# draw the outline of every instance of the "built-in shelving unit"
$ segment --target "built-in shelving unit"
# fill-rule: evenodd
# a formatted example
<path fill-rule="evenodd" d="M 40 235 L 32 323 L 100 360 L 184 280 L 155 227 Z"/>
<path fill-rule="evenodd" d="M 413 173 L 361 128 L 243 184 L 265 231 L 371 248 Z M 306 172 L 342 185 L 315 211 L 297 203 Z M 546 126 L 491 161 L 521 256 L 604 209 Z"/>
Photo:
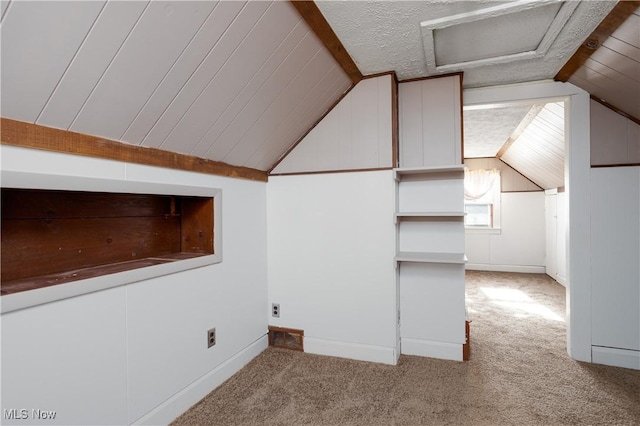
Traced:
<path fill-rule="evenodd" d="M 397 210 L 395 217 L 398 228 L 398 247 L 396 261 L 401 262 L 444 263 L 464 264 L 464 219 L 463 188 L 464 166 L 451 166 L 449 167 L 437 167 L 402 169 L 395 169 L 395 175 L 398 186 Z"/>
<path fill-rule="evenodd" d="M 396 207 L 394 216 L 396 228 L 396 262 L 399 297 L 400 319 L 399 333 L 401 353 L 406 354 L 463 361 L 463 346 L 466 342 L 465 276 L 464 185 L 464 166 L 462 162 L 462 131 L 461 120 L 462 108 L 460 103 L 461 77 L 454 75 L 433 79 L 401 83 L 399 87 L 400 167 L 394 170 L 396 185 Z M 442 109 L 459 110 L 461 115 L 444 118 L 440 113 Z"/>
<path fill-rule="evenodd" d="M 397 231 L 397 242 L 396 261 L 401 289 L 401 353 L 462 360 L 462 345 L 465 339 L 464 330 L 465 313 L 464 302 L 464 271 L 466 259 L 464 252 L 464 165 L 455 166 L 396 169 L 394 174 L 397 182 L 397 206 L 395 216 Z"/>

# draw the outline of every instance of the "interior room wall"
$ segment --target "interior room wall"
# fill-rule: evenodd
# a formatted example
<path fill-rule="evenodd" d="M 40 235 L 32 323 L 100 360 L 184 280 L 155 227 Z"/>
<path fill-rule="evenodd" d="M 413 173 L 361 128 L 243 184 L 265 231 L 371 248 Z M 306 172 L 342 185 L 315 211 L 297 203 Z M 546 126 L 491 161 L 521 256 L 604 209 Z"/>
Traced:
<path fill-rule="evenodd" d="M 640 170 L 638 153 L 640 149 L 640 125 L 591 100 L 591 164 L 600 166 L 630 164 L 625 166 L 611 167 L 592 167 L 590 172 L 591 180 L 591 208 L 590 225 L 592 242 L 591 246 L 592 300 L 592 350 L 594 362 L 631 368 L 640 369 L 640 223 Z"/>
<path fill-rule="evenodd" d="M 591 116 L 591 166 L 636 165 L 640 164 L 640 125 L 610 109 L 596 101 L 590 100 Z"/>
<path fill-rule="evenodd" d="M 2 314 L 2 408 L 54 410 L 58 413 L 50 424 L 160 424 L 169 422 L 233 374 L 266 347 L 267 316 L 266 183 L 185 172 L 70 155 L 2 146 L 2 169 L 49 175 L 74 176 L 78 179 L 97 178 L 222 188 L 223 261 L 216 264 Z M 208 350 L 205 333 L 212 327 L 216 328 L 216 345 Z M 39 423 L 37 419 L 15 420 L 19 424 Z M 12 423 L 3 418 L 3 425 Z"/>
<path fill-rule="evenodd" d="M 517 192 L 501 194 L 501 229 L 483 230 L 467 229 L 465 233 L 466 243 L 467 269 L 535 273 L 545 273 L 545 238 L 544 191 L 535 192 Z"/>
<path fill-rule="evenodd" d="M 267 190 L 269 302 L 280 304 L 280 318 L 269 317 L 270 325 L 304 330 L 304 348 L 306 352 L 394 364 L 396 360 L 396 328 L 397 320 L 394 257 L 395 252 L 394 207 L 394 182 L 391 170 L 270 177 Z"/>
<path fill-rule="evenodd" d="M 545 269 L 545 202 L 544 193 L 541 189 L 505 163 L 496 158 L 465 159 L 465 164 L 470 170 L 499 168 L 501 182 L 500 229 L 487 230 L 481 229 L 465 229 L 467 264 L 467 270 L 484 270 L 543 273 Z"/>
<path fill-rule="evenodd" d="M 280 317 L 269 317 L 269 325 L 304 330 L 304 352 L 394 364 L 397 360 L 397 298 L 395 282 L 395 229 L 394 225 L 395 185 L 392 173 L 392 114 L 395 88 L 393 80 L 389 74 L 361 80 L 284 159 L 269 178 L 267 186 L 268 266 L 269 303 L 280 304 Z M 346 169 L 351 171 L 342 173 L 330 172 Z"/>

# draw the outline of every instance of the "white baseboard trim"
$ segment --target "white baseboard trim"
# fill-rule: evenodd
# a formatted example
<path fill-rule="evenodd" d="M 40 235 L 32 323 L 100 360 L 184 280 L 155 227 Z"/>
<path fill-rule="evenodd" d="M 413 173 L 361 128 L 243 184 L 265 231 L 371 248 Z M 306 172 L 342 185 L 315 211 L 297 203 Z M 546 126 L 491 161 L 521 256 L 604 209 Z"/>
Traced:
<path fill-rule="evenodd" d="M 413 355 L 434 358 L 444 359 L 458 361 L 463 361 L 463 344 L 440 342 L 406 338 L 402 338 L 401 343 L 401 353 L 405 355 Z"/>
<path fill-rule="evenodd" d="M 613 348 L 596 346 L 592 346 L 592 362 L 598 364 L 627 368 L 631 369 L 640 370 L 640 351 L 634 350 Z"/>
<path fill-rule="evenodd" d="M 240 370 L 254 358 L 267 348 L 268 344 L 268 336 L 265 335 L 260 338 L 202 377 L 133 423 L 136 425 L 160 425 L 168 424 Z"/>
<path fill-rule="evenodd" d="M 566 288 L 566 277 L 565 277 L 558 275 L 554 276 L 548 273 L 546 273 L 546 275 L 553 279 L 558 283 L 564 287 Z"/>
<path fill-rule="evenodd" d="M 467 263 L 465 269 L 468 270 L 486 271 L 505 272 L 528 273 L 546 273 L 546 268 L 543 266 L 517 265 L 505 265 L 485 264 L 481 264 Z"/>
<path fill-rule="evenodd" d="M 309 337 L 304 336 L 304 352 L 314 354 L 332 356 L 370 362 L 374 362 L 392 365 L 397 365 L 397 356 L 395 348 L 337 341 Z"/>

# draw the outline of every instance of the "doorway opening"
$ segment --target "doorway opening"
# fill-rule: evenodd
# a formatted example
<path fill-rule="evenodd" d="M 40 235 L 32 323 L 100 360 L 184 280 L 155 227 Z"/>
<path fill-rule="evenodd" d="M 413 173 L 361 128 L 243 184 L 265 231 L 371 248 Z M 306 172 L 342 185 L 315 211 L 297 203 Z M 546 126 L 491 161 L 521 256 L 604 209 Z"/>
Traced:
<path fill-rule="evenodd" d="M 568 216 L 566 190 L 565 109 L 568 105 L 565 97 L 519 99 L 496 103 L 464 105 L 464 161 L 467 168 L 465 179 L 465 205 L 476 209 L 488 206 L 482 213 L 488 216 L 487 220 L 467 221 L 465 232 L 467 262 L 467 303 L 470 318 L 500 311 L 501 319 L 526 320 L 517 324 L 521 332 L 531 326 L 548 328 L 559 341 L 564 341 L 566 332 L 565 311 L 569 313 L 567 296 L 562 286 L 567 286 L 567 234 Z M 491 174 L 498 176 L 493 180 L 489 178 Z"/>

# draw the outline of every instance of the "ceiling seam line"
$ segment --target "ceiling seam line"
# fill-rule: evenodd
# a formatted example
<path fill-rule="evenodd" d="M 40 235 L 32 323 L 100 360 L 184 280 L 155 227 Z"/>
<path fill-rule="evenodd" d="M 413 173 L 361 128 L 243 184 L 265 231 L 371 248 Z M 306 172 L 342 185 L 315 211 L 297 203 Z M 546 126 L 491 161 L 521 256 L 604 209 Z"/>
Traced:
<path fill-rule="evenodd" d="M 337 67 L 342 70 L 341 66 L 336 62 L 326 72 L 311 89 L 307 91 L 307 94 L 292 107 L 284 118 L 279 121 L 277 128 L 295 112 L 301 109 L 296 107 L 308 98 L 320 84 L 322 82 L 326 79 L 328 75 L 331 75 L 332 71 Z M 265 141 L 269 140 L 272 136 L 272 132 L 267 139 L 257 146 L 245 164 L 252 160 L 255 156 L 262 148 L 265 144 Z M 260 160 L 264 160 L 264 153 Z"/>
<path fill-rule="evenodd" d="M 322 120 L 334 110 L 337 106 L 348 94 L 356 85 L 349 79 L 350 83 L 348 87 L 340 93 L 339 93 L 341 85 L 338 85 L 331 94 L 331 98 L 332 100 L 334 95 L 339 94 L 340 96 L 328 106 L 319 118 L 314 122 L 312 126 L 299 136 L 294 143 L 289 146 L 285 152 L 279 155 L 271 165 L 267 171 L 270 175 L 292 152 L 311 132 L 314 128 L 318 126 Z"/>
<path fill-rule="evenodd" d="M 255 78 L 258 74 L 274 56 L 276 53 L 287 40 L 290 36 L 299 26 L 299 20 L 287 34 L 254 74 L 237 93 L 229 104 L 216 120 L 211 124 L 207 130 L 201 137 L 191 151 L 193 153 L 201 144 L 204 139 L 219 121 L 231 104 L 233 104 L 240 95 Z M 292 53 L 299 45 L 305 37 L 303 37 L 285 57 L 275 69 L 267 76 L 247 102 L 233 117 L 230 122 L 226 125 L 218 137 L 213 142 L 210 146 L 210 148 L 215 145 L 219 138 L 236 119 L 241 112 L 245 110 L 246 107 L 251 101 L 255 97 L 256 93 L 262 89 L 266 83 L 280 67 L 280 66 Z"/>
<path fill-rule="evenodd" d="M 153 131 L 179 96 L 192 79 L 194 75 L 198 72 L 225 35 L 247 6 L 248 2 L 245 1 L 244 6 L 239 10 L 213 45 L 202 60 L 180 88 L 176 94 L 171 100 L 165 109 L 155 121 L 154 123 L 142 139 L 140 144 L 143 145 Z M 177 124 L 177 122 L 168 133 L 171 133 Z M 186 114 L 186 112 L 182 115 Z"/>
<path fill-rule="evenodd" d="M 230 55 L 226 58 L 224 62 L 205 86 L 196 98 L 182 115 L 176 124 L 163 140 L 159 147 L 160 149 L 165 144 L 167 140 L 175 131 L 178 126 L 184 121 L 184 117 L 191 111 L 193 107 L 200 99 L 221 71 L 226 66 L 230 59 L 237 51 L 253 29 L 271 7 L 271 5 L 264 10 L 264 11 L 256 21 L 251 28 L 233 50 Z M 228 28 L 230 28 L 237 18 L 245 9 L 249 2 L 247 1 L 245 5 L 233 21 Z"/>
<path fill-rule="evenodd" d="M 9 1 L 1 17 L 0 18 L 0 24 L 3 23 L 5 17 L 9 11 L 12 7 L 12 5 L 14 2 L 13 0 L 9 0 Z"/>
<path fill-rule="evenodd" d="M 81 42 L 73 56 L 67 65 L 64 71 L 58 80 L 55 86 L 49 94 L 45 103 L 38 114 L 35 120 L 34 119 L 34 124 L 38 123 L 42 115 L 50 103 L 52 99 L 55 95 L 62 81 L 63 81 L 69 70 L 73 65 L 75 61 L 90 35 L 94 29 L 96 24 L 102 15 L 106 7 L 108 2 L 105 1 L 93 21 L 90 27 L 87 32 L 84 36 Z"/>
<path fill-rule="evenodd" d="M 171 72 L 176 66 L 180 60 L 196 38 L 211 16 L 217 8 L 219 4 L 219 1 L 209 13 L 187 44 L 158 84 L 156 86 L 151 94 L 123 132 L 119 139 L 122 140 L 131 127 L 135 122 L 154 96 L 165 81 Z"/>
<path fill-rule="evenodd" d="M 299 72 L 297 76 L 289 81 L 289 82 L 276 98 L 274 99 L 252 124 L 252 125 L 245 130 L 239 140 L 240 141 L 244 140 L 246 136 L 263 117 L 270 109 L 273 104 L 278 101 L 291 85 L 303 73 Z M 312 61 L 322 52 L 322 48 L 320 48 L 307 63 L 303 69 L 303 70 L 307 68 Z M 226 158 L 233 150 L 233 149 L 225 154 L 223 158 Z M 254 154 L 251 155 L 247 161 L 250 161 L 252 157 L 256 152 L 254 149 Z M 258 150 L 262 144 L 257 148 Z M 234 147 L 238 145 L 236 144 Z"/>
<path fill-rule="evenodd" d="M 325 103 L 333 100 L 336 92 L 339 92 L 342 85 L 340 81 L 336 79 L 334 82 L 335 87 L 331 86 L 331 88 L 325 93 L 328 93 L 325 99 L 322 100 L 321 105 L 324 105 Z M 304 113 L 304 120 L 297 120 L 300 122 L 307 122 L 307 117 L 313 114 L 313 111 L 308 111 Z M 335 66 L 325 75 L 329 75 L 333 70 L 337 70 L 344 73 L 341 67 L 337 67 Z M 260 160 L 261 164 L 267 161 L 266 154 L 263 154 Z M 270 142 L 274 137 L 273 132 L 265 141 Z M 273 160 L 269 160 L 269 165 L 264 167 L 271 169 L 273 164 Z M 286 153 L 290 153 L 289 148 L 293 145 L 289 145 L 284 147 Z M 304 139 L 297 136 L 298 132 L 296 127 L 296 141 Z M 303 134 L 307 134 L 310 132 L 304 133 L 308 130 L 308 125 L 303 128 L 307 130 L 302 131 Z M 325 108 L 323 112 L 329 112 L 330 105 L 329 107 Z M 349 84 L 352 84 L 351 79 L 347 77 Z M 311 129 L 315 128 L 315 121 Z M 248 160 L 244 165 L 249 164 Z M 285 119 L 291 115 L 289 113 Z M 266 144 L 262 144 L 263 145 L 257 149 L 259 149 Z M 278 158 L 283 155 L 282 153 Z M 287 140 L 282 138 L 281 140 Z M 323 79 L 327 77 L 325 76 Z"/>
<path fill-rule="evenodd" d="M 85 108 L 87 103 L 91 98 L 109 70 L 121 51 L 124 46 L 142 18 L 145 14 L 150 4 L 150 0 L 145 7 L 138 18 L 132 26 L 127 35 L 116 52 L 111 59 L 93 87 L 90 92 L 85 99 L 72 121 L 68 127 L 68 130 L 72 129 L 75 124 Z"/>
<path fill-rule="evenodd" d="M 269 109 L 282 95 L 290 86 L 297 78 L 300 74 L 299 72 L 298 75 L 290 80 L 277 97 L 271 101 L 267 107 L 263 110 L 250 126 L 247 126 L 246 130 L 242 134 L 239 138 L 240 142 L 253 127 L 255 123 L 259 121 Z M 304 70 L 312 60 L 317 56 L 321 49 L 319 49 L 312 57 L 310 61 L 307 62 L 303 68 Z M 213 145 L 206 151 L 208 155 Z M 227 156 L 230 151 L 225 154 L 223 158 Z"/>

